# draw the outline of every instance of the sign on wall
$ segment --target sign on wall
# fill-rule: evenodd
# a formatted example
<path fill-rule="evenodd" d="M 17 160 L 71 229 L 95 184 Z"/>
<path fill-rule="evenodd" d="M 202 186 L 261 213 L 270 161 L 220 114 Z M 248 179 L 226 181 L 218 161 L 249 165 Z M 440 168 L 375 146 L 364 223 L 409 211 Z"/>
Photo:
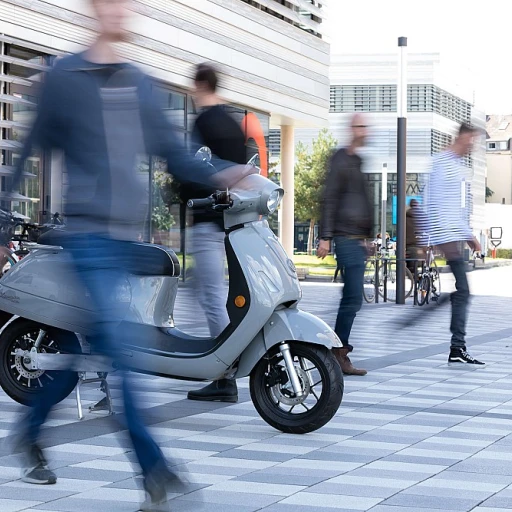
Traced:
<path fill-rule="evenodd" d="M 397 225 L 397 197 L 395 194 L 392 199 L 392 221 L 393 225 Z M 416 199 L 421 205 L 422 201 L 422 197 L 414 195 L 408 196 L 410 195 L 406 196 L 406 205 L 410 205 L 409 204 L 412 199 Z"/>

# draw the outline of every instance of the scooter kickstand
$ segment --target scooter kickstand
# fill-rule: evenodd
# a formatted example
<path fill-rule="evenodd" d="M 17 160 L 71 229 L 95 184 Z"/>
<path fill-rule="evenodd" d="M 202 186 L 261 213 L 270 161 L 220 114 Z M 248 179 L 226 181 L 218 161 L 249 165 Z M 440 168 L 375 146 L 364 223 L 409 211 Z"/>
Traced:
<path fill-rule="evenodd" d="M 98 379 L 93 380 L 99 380 L 101 383 L 100 389 L 106 396 L 94 405 L 89 407 L 89 412 L 95 412 L 99 411 L 108 410 L 108 415 L 112 415 L 115 414 L 113 408 L 112 398 L 109 385 L 107 379 L 107 373 L 102 372 L 98 372 Z"/>
<path fill-rule="evenodd" d="M 81 397 L 80 388 L 82 383 L 84 382 L 86 374 L 83 372 L 79 372 L 78 375 L 78 381 L 75 390 L 75 396 L 77 405 L 78 415 L 78 419 L 81 420 L 83 419 L 83 413 L 81 401 Z"/>
<path fill-rule="evenodd" d="M 115 414 L 113 408 L 112 398 L 109 385 L 107 381 L 107 372 L 97 372 L 98 377 L 89 379 L 86 378 L 86 372 L 78 372 L 79 379 L 75 391 L 78 414 L 78 418 L 82 420 L 84 416 L 81 401 L 81 385 L 84 384 L 95 383 L 100 382 L 100 390 L 105 393 L 106 396 L 94 405 L 89 407 L 89 411 L 92 412 L 107 410 L 109 415 Z"/>

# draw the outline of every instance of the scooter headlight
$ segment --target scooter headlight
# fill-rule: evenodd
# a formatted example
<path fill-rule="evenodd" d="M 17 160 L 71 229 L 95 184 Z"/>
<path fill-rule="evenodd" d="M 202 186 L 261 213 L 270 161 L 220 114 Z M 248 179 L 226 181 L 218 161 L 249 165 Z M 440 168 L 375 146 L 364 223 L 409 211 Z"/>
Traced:
<path fill-rule="evenodd" d="M 277 189 L 273 191 L 272 191 L 269 196 L 267 200 L 267 207 L 269 214 L 271 214 L 275 212 L 279 206 L 282 199 L 282 195 L 281 190 Z"/>

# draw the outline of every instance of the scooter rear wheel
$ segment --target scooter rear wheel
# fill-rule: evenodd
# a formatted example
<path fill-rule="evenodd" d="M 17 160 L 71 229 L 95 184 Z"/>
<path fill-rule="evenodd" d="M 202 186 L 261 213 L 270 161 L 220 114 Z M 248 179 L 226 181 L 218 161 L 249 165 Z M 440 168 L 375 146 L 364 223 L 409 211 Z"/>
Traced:
<path fill-rule="evenodd" d="M 33 347 L 41 329 L 47 331 L 40 345 L 40 351 L 46 353 L 81 353 L 81 346 L 76 336 L 72 333 L 56 329 L 49 328 L 37 323 L 24 319 L 19 319 L 14 321 L 6 327 L 0 336 L 0 384 L 3 389 L 12 399 L 21 404 L 30 406 L 43 393 L 50 398 L 55 405 L 66 398 L 74 389 L 78 380 L 77 372 L 57 371 L 31 370 L 24 364 L 23 357 L 15 354 L 16 349 L 29 350 Z"/>
<path fill-rule="evenodd" d="M 258 363 L 251 373 L 250 384 L 251 397 L 255 407 L 263 420 L 273 427 L 286 433 L 303 434 L 315 431 L 328 423 L 336 413 L 342 401 L 344 385 L 342 373 L 340 367 L 331 351 L 325 347 L 289 341 L 290 350 L 302 388 L 303 396 L 297 398 L 290 384 L 279 347 L 274 347 Z"/>

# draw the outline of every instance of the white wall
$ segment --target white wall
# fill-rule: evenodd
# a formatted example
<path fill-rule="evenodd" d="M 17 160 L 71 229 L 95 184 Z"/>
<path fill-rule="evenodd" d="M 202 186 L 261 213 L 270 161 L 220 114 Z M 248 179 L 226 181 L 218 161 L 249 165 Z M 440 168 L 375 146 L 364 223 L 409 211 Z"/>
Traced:
<path fill-rule="evenodd" d="M 505 199 L 505 204 L 510 205 L 512 202 L 512 155 L 509 151 L 501 153 L 500 152 L 492 153 L 487 153 L 487 186 L 495 193 L 489 200 L 490 203 L 502 204 L 503 199 Z"/>

